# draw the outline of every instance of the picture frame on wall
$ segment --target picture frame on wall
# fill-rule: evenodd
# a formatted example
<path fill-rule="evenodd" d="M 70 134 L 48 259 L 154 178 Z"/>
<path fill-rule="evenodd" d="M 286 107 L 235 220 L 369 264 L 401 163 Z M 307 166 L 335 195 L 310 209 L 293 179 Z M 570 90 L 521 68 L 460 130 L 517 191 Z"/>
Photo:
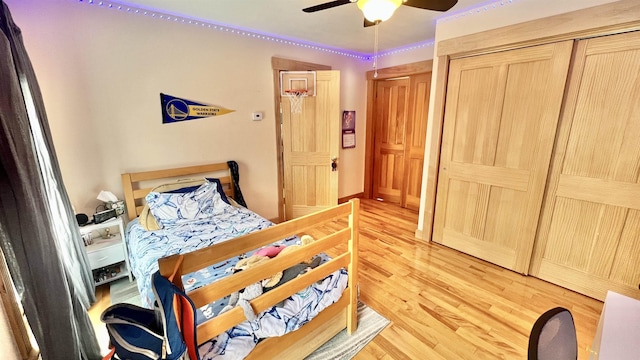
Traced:
<path fill-rule="evenodd" d="M 355 148 L 356 144 L 355 128 L 356 114 L 355 110 L 344 110 L 342 118 L 342 149 Z"/>

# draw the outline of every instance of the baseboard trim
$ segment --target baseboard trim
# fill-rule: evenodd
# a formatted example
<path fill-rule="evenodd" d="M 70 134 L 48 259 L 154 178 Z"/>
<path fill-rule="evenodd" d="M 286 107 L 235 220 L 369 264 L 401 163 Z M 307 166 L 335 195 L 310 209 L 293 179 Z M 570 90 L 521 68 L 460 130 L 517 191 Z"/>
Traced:
<path fill-rule="evenodd" d="M 346 203 L 347 202 L 352 199 L 357 198 L 364 198 L 364 192 L 362 192 L 354 194 L 344 197 L 338 199 L 338 204 Z"/>

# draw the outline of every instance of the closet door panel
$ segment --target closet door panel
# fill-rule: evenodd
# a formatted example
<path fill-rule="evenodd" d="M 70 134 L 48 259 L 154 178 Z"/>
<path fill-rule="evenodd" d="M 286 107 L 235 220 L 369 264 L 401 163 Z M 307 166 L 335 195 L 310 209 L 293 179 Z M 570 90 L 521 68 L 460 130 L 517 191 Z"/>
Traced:
<path fill-rule="evenodd" d="M 580 41 L 566 107 L 561 129 L 537 242 L 536 256 L 542 258 L 533 262 L 532 273 L 542 278 L 599 299 L 604 299 L 608 289 L 634 296 L 640 283 L 640 252 L 638 212 L 640 208 L 640 33 L 635 32 Z"/>
<path fill-rule="evenodd" d="M 409 110 L 411 114 L 407 122 L 407 145 L 405 149 L 405 177 L 402 205 L 404 207 L 418 211 L 420 207 L 420 202 L 426 135 L 432 72 L 414 75 L 410 75 L 410 87 Z"/>
<path fill-rule="evenodd" d="M 499 83 L 504 81 L 505 73 L 498 67 L 484 67 L 476 69 L 460 69 L 460 73 L 458 102 L 466 105 L 457 109 L 460 112 L 454 115 L 457 121 L 454 128 L 453 141 L 456 145 L 452 148 L 451 161 L 459 163 L 466 163 L 492 165 L 495 151 L 495 143 L 499 121 L 496 117 L 496 108 L 500 107 L 502 98 L 498 92 Z M 475 121 L 478 117 L 486 121 Z"/>
<path fill-rule="evenodd" d="M 433 239 L 440 243 L 516 271 L 526 273 L 530 258 L 565 85 L 572 48 L 571 41 L 472 57 L 452 60 L 450 66 Z"/>
<path fill-rule="evenodd" d="M 633 285 L 637 283 L 640 278 L 640 263 L 638 255 L 640 252 L 640 211 L 634 210 L 629 210 L 625 224 L 616 253 L 614 258 L 610 276 L 613 281 L 620 283 Z"/>

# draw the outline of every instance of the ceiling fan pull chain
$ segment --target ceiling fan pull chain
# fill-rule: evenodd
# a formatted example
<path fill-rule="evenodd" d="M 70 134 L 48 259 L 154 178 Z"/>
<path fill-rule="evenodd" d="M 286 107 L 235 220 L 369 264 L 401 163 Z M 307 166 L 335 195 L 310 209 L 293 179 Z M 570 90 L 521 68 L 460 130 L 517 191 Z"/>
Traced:
<path fill-rule="evenodd" d="M 373 63 L 374 73 L 373 77 L 376 78 L 378 77 L 377 67 L 378 57 L 378 39 L 379 41 L 378 34 L 378 29 L 380 25 L 378 21 L 377 23 L 374 27 L 375 36 L 374 43 L 374 50 Z"/>

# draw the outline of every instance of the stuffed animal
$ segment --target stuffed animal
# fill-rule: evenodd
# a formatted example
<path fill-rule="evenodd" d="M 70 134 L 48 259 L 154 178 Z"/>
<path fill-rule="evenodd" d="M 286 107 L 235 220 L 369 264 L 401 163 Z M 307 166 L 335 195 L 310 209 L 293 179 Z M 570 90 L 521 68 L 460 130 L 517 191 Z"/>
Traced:
<path fill-rule="evenodd" d="M 271 258 L 266 256 L 262 256 L 254 254 L 254 255 L 248 257 L 240 260 L 238 262 L 233 268 L 234 273 L 251 268 L 255 266 L 263 263 L 269 260 Z M 282 276 L 282 272 L 279 272 L 264 280 L 263 279 L 263 284 L 270 286 L 272 286 L 277 283 L 278 283 Z"/>
<path fill-rule="evenodd" d="M 288 246 L 281 250 L 279 254 L 277 255 L 284 254 L 285 254 L 291 251 L 302 247 L 303 246 L 313 243 L 315 240 L 312 236 L 308 235 L 303 235 L 300 240 L 301 244 L 302 245 L 292 245 Z M 303 261 L 305 263 L 310 263 L 314 260 L 311 257 L 310 259 Z"/>
<path fill-rule="evenodd" d="M 278 255 L 286 246 L 280 245 L 271 245 L 273 246 L 268 246 L 260 249 L 255 252 L 255 255 L 264 256 L 271 258 L 272 258 Z"/>
<path fill-rule="evenodd" d="M 242 307 L 246 317 L 250 321 L 255 320 L 257 316 L 251 306 L 250 301 L 263 294 L 263 292 L 273 289 L 293 279 L 309 270 L 318 266 L 322 260 L 317 256 L 302 262 L 275 274 L 264 280 L 251 285 L 240 291 L 231 294 L 228 305 L 223 308 L 219 313 L 220 315 L 236 306 Z M 259 255 L 257 252 L 251 256 L 240 260 L 233 268 L 234 273 L 254 267 L 269 260 L 269 256 Z M 291 245 L 286 247 L 278 246 L 277 253 L 278 256 L 285 253 L 309 244 L 316 240 L 308 235 L 303 235 L 301 238 L 302 245 Z M 273 252 L 274 249 L 270 249 L 262 253 L 267 255 Z"/>

